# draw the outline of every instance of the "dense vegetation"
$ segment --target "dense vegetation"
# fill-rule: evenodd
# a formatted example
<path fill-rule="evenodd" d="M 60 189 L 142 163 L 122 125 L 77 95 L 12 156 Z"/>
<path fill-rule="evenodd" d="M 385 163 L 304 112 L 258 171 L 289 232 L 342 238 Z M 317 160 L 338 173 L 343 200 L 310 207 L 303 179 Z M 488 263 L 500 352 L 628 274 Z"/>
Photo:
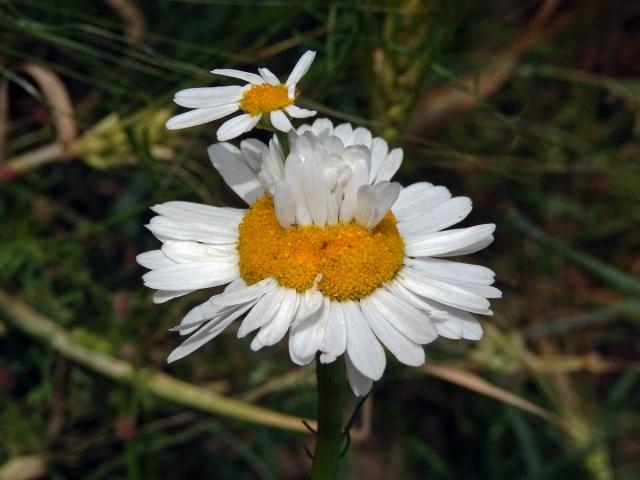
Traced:
<path fill-rule="evenodd" d="M 495 317 L 483 320 L 485 335 L 480 343 L 439 340 L 427 348 L 428 364 L 423 370 L 403 367 L 394 360 L 357 417 L 344 463 L 344 479 L 466 479 L 638 478 L 640 467 L 640 258 L 640 3 L 621 0 L 484 2 L 424 0 L 377 2 L 322 1 L 126 0 L 85 1 L 3 0 L 0 4 L 0 478 L 108 479 L 249 478 L 305 478 L 310 464 L 303 447 L 314 440 L 298 419 L 315 415 L 314 369 L 293 368 L 285 344 L 255 354 L 230 331 L 183 361 L 168 366 L 164 359 L 180 340 L 168 330 L 207 292 L 153 306 L 134 256 L 158 244 L 144 226 L 151 216 L 148 206 L 174 198 L 220 205 L 242 205 L 209 164 L 205 147 L 215 139 L 213 125 L 167 133 L 163 122 L 173 113 L 172 94 L 182 87 L 213 85 L 212 67 L 253 68 L 264 65 L 285 76 L 304 49 L 318 50 L 317 60 L 302 84 L 302 103 L 333 119 L 366 126 L 406 151 L 400 182 L 432 181 L 473 199 L 475 210 L 465 224 L 497 222 L 496 243 L 470 260 L 494 268 L 505 299 L 494 302 Z"/>

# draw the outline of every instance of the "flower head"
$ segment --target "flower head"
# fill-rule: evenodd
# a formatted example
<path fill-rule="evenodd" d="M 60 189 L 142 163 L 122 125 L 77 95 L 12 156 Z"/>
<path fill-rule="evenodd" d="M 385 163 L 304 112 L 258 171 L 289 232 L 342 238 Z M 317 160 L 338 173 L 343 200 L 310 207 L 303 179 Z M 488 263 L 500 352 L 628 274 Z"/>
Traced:
<path fill-rule="evenodd" d="M 318 352 L 326 364 L 345 354 L 349 381 L 356 395 L 364 395 L 381 376 L 386 364 L 383 344 L 400 362 L 417 367 L 426 361 L 423 346 L 441 335 L 448 338 L 480 339 L 483 330 L 471 313 L 492 315 L 488 299 L 502 296 L 492 285 L 495 274 L 485 267 L 441 259 L 476 252 L 493 241 L 494 224 L 447 230 L 471 213 L 471 201 L 465 197 L 455 197 L 444 187 L 422 182 L 404 188 L 390 181 L 402 162 L 402 149 L 389 150 L 387 143 L 367 130 L 346 124 L 335 126 L 325 118 L 290 133 L 291 151 L 286 160 L 275 136 L 268 145 L 253 139 L 242 141 L 239 149 L 225 142 L 209 147 L 210 160 L 233 190 L 251 206 L 246 210 L 215 207 L 185 202 L 170 202 L 152 207 L 157 214 L 147 227 L 163 242 L 162 249 L 140 254 L 138 262 L 151 270 L 144 277 L 145 285 L 158 290 L 153 298 L 159 303 L 198 289 L 226 285 L 226 289 L 190 311 L 175 330 L 190 335 L 169 357 L 170 362 L 184 357 L 218 335 L 235 320 L 244 317 L 237 332 L 240 338 L 257 331 L 250 345 L 254 351 L 278 343 L 288 332 L 291 361 L 301 366 L 310 363 Z"/>
<path fill-rule="evenodd" d="M 170 118 L 165 126 L 169 129 L 179 129 L 202 124 L 222 118 L 239 110 L 245 112 L 228 120 L 217 130 L 217 140 L 224 141 L 232 139 L 254 128 L 261 119 L 263 115 L 267 115 L 272 125 L 279 130 L 286 132 L 293 128 L 287 116 L 295 118 L 305 118 L 314 116 L 316 112 L 295 106 L 297 84 L 308 70 L 315 56 L 315 52 L 307 51 L 298 61 L 285 83 L 281 83 L 277 77 L 267 68 L 258 68 L 259 74 L 230 69 L 213 69 L 212 73 L 247 81 L 246 85 L 186 89 L 176 93 L 174 101 L 179 105 L 193 110 Z"/>

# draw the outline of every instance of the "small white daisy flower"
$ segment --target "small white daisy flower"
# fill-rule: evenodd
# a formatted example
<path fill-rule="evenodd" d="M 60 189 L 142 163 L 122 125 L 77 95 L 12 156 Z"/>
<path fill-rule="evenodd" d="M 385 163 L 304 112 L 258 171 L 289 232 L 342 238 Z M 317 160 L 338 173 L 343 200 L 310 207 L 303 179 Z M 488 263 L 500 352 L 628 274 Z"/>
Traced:
<path fill-rule="evenodd" d="M 176 93 L 174 102 L 183 107 L 195 109 L 170 118 L 165 125 L 169 129 L 179 129 L 199 125 L 219 119 L 242 109 L 243 113 L 224 122 L 217 131 L 217 137 L 219 141 L 229 140 L 249 131 L 255 127 L 264 115 L 269 115 L 270 122 L 274 128 L 286 132 L 293 128 L 287 115 L 293 118 L 306 118 L 316 115 L 315 111 L 304 109 L 295 105 L 297 83 L 305 75 L 314 59 L 315 51 L 307 51 L 298 61 L 285 83 L 281 83 L 277 77 L 267 68 L 258 68 L 259 74 L 230 69 L 213 69 L 212 73 L 250 82 L 243 86 L 228 86 L 186 89 Z"/>
<path fill-rule="evenodd" d="M 501 297 L 501 292 L 492 286 L 495 274 L 486 267 L 441 259 L 475 252 L 492 243 L 495 224 L 445 230 L 469 215 L 472 202 L 466 197 L 455 197 L 444 187 L 423 182 L 404 187 L 389 181 L 402 162 L 402 149 L 389 150 L 387 143 L 364 129 L 345 124 L 335 127 L 325 118 L 290 133 L 292 153 L 285 159 L 275 136 L 268 146 L 254 139 L 242 141 L 239 149 L 225 142 L 209 147 L 210 160 L 233 190 L 251 206 L 247 209 L 222 208 L 180 201 L 167 202 L 152 208 L 157 214 L 147 227 L 163 242 L 161 249 L 140 254 L 137 262 L 151 270 L 142 277 L 147 286 L 158 290 L 153 297 L 157 304 L 199 289 L 227 285 L 224 291 L 189 311 L 175 330 L 189 337 L 169 355 L 169 362 L 184 357 L 217 336 L 235 320 L 243 317 L 238 330 L 239 338 L 257 331 L 250 345 L 254 351 L 277 343 L 289 332 L 289 353 L 294 364 L 307 365 L 320 353 L 320 361 L 328 363 L 345 354 L 349 382 L 356 395 L 364 395 L 382 375 L 386 364 L 384 346 L 402 363 L 417 367 L 426 361 L 423 346 L 439 336 L 479 340 L 483 330 L 472 314 L 492 315 L 488 299 Z"/>

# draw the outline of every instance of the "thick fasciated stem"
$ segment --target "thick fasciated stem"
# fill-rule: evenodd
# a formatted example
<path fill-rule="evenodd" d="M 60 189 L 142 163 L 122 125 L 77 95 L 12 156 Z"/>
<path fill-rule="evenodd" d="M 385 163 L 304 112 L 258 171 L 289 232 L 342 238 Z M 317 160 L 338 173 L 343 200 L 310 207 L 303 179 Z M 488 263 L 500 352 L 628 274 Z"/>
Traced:
<path fill-rule="evenodd" d="M 344 358 L 340 357 L 333 362 L 328 364 L 321 363 L 318 356 L 316 360 L 316 370 L 318 394 L 318 424 L 311 480 L 333 480 L 337 479 L 343 431 L 343 411 L 345 371 Z"/>

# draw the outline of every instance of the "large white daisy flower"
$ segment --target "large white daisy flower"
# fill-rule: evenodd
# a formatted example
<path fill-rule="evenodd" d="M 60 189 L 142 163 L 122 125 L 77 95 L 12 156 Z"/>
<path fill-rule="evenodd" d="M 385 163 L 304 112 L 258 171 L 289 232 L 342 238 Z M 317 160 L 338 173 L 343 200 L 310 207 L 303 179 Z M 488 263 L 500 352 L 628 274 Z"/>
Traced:
<path fill-rule="evenodd" d="M 181 106 L 195 109 L 170 118 L 165 125 L 169 129 L 179 129 L 199 125 L 225 117 L 241 109 L 244 113 L 234 117 L 222 124 L 217 131 L 218 141 L 230 140 L 254 128 L 264 115 L 269 115 L 270 124 L 277 129 L 287 133 L 293 126 L 285 113 L 294 118 L 306 118 L 316 115 L 315 111 L 303 109 L 295 105 L 297 83 L 305 75 L 314 59 L 315 51 L 307 51 L 298 61 L 285 83 L 281 83 L 277 77 L 267 68 L 258 68 L 259 74 L 230 69 L 213 69 L 212 73 L 247 81 L 245 86 L 228 86 L 186 89 L 175 93 L 174 102 Z"/>
<path fill-rule="evenodd" d="M 439 336 L 479 340 L 483 330 L 471 313 L 492 315 L 488 299 L 502 296 L 492 285 L 495 273 L 485 267 L 441 259 L 475 252 L 492 243 L 495 224 L 443 230 L 463 220 L 472 210 L 468 197 L 455 197 L 444 187 L 423 182 L 404 187 L 389 181 L 402 163 L 401 149 L 388 150 L 388 144 L 365 129 L 343 124 L 335 127 L 325 118 L 290 133 L 291 152 L 285 160 L 275 136 L 268 146 L 254 139 L 242 141 L 239 149 L 225 142 L 209 147 L 210 159 L 232 189 L 250 205 L 249 209 L 222 208 L 180 201 L 169 202 L 152 207 L 157 214 L 147 227 L 163 242 L 161 249 L 140 254 L 137 262 L 152 270 L 143 276 L 146 285 L 157 290 L 153 300 L 160 303 L 198 289 L 227 285 L 224 291 L 189 311 L 175 330 L 189 337 L 169 355 L 169 362 L 184 357 L 218 335 L 235 320 L 244 316 L 237 333 L 240 338 L 257 331 L 250 345 L 253 350 L 276 344 L 289 332 L 289 350 L 292 361 L 301 366 L 310 363 L 318 352 L 326 364 L 345 354 L 349 382 L 357 395 L 364 395 L 382 375 L 386 364 L 384 345 L 400 362 L 417 367 L 425 362 L 423 346 Z"/>

